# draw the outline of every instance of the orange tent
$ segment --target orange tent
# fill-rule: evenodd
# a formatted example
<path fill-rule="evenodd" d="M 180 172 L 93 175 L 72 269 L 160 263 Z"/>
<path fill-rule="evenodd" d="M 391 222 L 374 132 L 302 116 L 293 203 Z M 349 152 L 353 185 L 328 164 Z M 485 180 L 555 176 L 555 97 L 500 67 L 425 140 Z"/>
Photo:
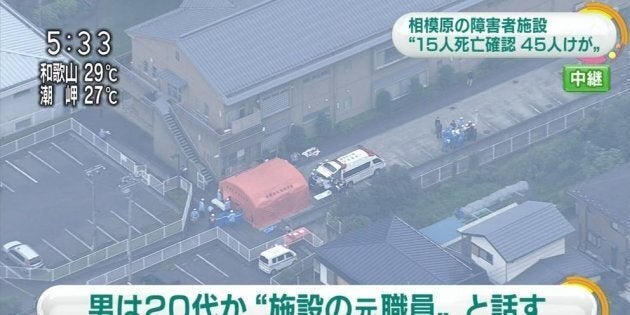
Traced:
<path fill-rule="evenodd" d="M 262 229 L 275 224 L 308 206 L 310 197 L 308 185 L 303 175 L 291 164 L 286 160 L 275 158 L 237 175 L 228 178 L 220 182 L 220 187 L 224 198 L 230 197 L 234 208 L 243 210 L 243 218 L 257 229 Z"/>

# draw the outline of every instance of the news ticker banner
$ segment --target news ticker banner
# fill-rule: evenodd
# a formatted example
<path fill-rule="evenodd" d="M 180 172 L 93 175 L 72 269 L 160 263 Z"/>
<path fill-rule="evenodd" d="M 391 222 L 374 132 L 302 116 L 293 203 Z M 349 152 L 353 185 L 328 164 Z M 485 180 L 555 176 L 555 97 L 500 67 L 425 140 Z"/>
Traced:
<path fill-rule="evenodd" d="M 628 27 L 622 16 L 615 8 L 603 3 L 588 2 L 577 12 L 416 12 L 405 14 L 396 21 L 392 28 L 392 41 L 399 52 L 407 57 L 418 58 L 577 58 L 580 63 L 571 65 L 563 70 L 563 87 L 566 92 L 604 92 L 610 90 L 610 68 L 608 64 L 619 56 L 628 42 Z"/>
<path fill-rule="evenodd" d="M 266 286 L 258 285 L 238 286 L 54 286 L 45 291 L 39 299 L 37 307 L 38 315 L 184 315 L 235 314 L 299 315 L 304 314 L 348 315 L 352 314 L 363 315 L 375 314 L 390 315 L 533 315 L 608 315 L 608 305 L 600 290 L 588 280 L 579 279 L 571 283 L 554 286 L 399 286 Z"/>

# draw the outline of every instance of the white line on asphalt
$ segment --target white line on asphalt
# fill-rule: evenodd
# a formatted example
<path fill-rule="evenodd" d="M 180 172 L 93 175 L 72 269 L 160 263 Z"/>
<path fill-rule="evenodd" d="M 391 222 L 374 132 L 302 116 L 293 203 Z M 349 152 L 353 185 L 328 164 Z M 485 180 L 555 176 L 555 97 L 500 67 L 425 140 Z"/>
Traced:
<path fill-rule="evenodd" d="M 553 96 L 550 97 L 559 105 L 563 105 L 564 103 L 557 98 Z"/>
<path fill-rule="evenodd" d="M 56 144 L 57 143 L 51 142 L 51 144 L 67 156 L 69 157 L 77 163 L 82 166 L 85 165 L 75 157 L 65 150 Z"/>
<path fill-rule="evenodd" d="M 190 277 L 197 282 L 202 285 L 204 285 L 204 283 L 194 276 L 188 272 L 178 265 L 176 264 L 174 264 L 175 267 L 185 274 Z"/>
<path fill-rule="evenodd" d="M 198 254 L 196 256 L 199 258 L 211 267 L 213 268 L 225 276 L 225 277 L 229 277 L 229 275 L 224 272 L 213 264 L 207 260 L 202 256 Z"/>
<path fill-rule="evenodd" d="M 543 113 L 538 109 L 538 108 L 531 104 L 526 104 L 536 112 L 539 114 Z"/>
<path fill-rule="evenodd" d="M 432 159 L 434 158 L 434 155 L 429 151 L 425 149 L 421 146 L 418 146 L 419 149 L 426 154 Z"/>
<path fill-rule="evenodd" d="M 415 167 L 410 163 L 401 157 L 398 158 L 398 159 L 407 165 L 411 168 Z"/>
<path fill-rule="evenodd" d="M 31 155 L 31 156 L 35 158 L 45 165 L 58 174 L 61 174 L 61 172 L 59 171 L 47 162 L 40 157 L 38 156 L 34 153 L 30 151 L 27 152 Z"/>
<path fill-rule="evenodd" d="M 117 243 L 119 242 L 119 241 L 106 231 L 104 229 L 97 225 L 96 228 L 113 241 Z M 88 219 L 87 218 L 87 222 L 91 224 L 94 222 Z"/>
<path fill-rule="evenodd" d="M 6 283 L 23 293 L 33 298 L 35 297 L 35 295 L 29 292 L 24 289 L 21 288 L 10 281 L 9 281 L 5 279 L 0 278 L 0 280 L 1 280 Z"/>
<path fill-rule="evenodd" d="M 138 229 L 123 218 L 115 212 L 112 210 L 110 210 L 110 214 L 111 213 L 124 223 L 127 225 L 130 225 L 132 229 L 138 233 L 138 234 L 142 234 L 139 229 Z"/>
<path fill-rule="evenodd" d="M 146 213 L 161 224 L 161 225 L 165 225 L 165 223 L 158 218 L 145 208 L 143 207 L 139 204 L 135 202 L 134 203 L 135 205 Z"/>
<path fill-rule="evenodd" d="M 43 242 L 50 247 L 59 254 L 65 258 L 69 261 L 72 261 L 72 259 L 65 254 L 60 250 L 50 243 L 44 239 L 42 237 L 42 242 Z"/>
<path fill-rule="evenodd" d="M 23 278 L 20 274 L 15 271 L 9 266 L 6 265 L 1 262 L 0 261 L 0 266 L 3 266 L 7 268 L 7 270 L 8 270 L 19 278 Z"/>
<path fill-rule="evenodd" d="M 83 245 L 87 248 L 91 250 L 92 250 L 92 246 L 89 245 L 76 235 L 70 231 L 70 230 L 66 228 L 65 231 L 72 237 Z"/>
<path fill-rule="evenodd" d="M 0 182 L 0 187 L 3 187 L 7 189 L 13 193 L 16 191 L 13 189 L 5 183 L 4 182 Z"/>
<path fill-rule="evenodd" d="M 31 176 L 24 171 L 19 168 L 15 165 L 9 161 L 7 160 L 5 160 L 5 162 L 16 170 L 35 183 L 38 183 L 38 181 L 36 180 Z"/>

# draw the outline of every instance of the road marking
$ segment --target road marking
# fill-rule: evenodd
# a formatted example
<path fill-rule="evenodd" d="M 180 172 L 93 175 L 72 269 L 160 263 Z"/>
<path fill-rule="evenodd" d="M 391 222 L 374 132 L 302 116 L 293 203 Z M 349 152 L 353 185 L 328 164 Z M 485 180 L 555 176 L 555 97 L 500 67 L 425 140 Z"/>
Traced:
<path fill-rule="evenodd" d="M 542 110 L 541 112 L 538 108 L 531 104 L 527 104 L 529 107 L 539 114 L 543 113 L 542 112 Z"/>
<path fill-rule="evenodd" d="M 136 227 L 131 224 L 130 223 L 115 212 L 112 210 L 110 210 L 110 214 L 111 213 L 124 223 L 129 226 L 130 225 L 132 229 L 138 233 L 138 234 L 142 234 Z"/>
<path fill-rule="evenodd" d="M 206 285 L 204 283 L 194 276 L 188 272 L 178 265 L 176 264 L 173 265 L 182 272 L 190 277 L 197 282 L 202 285 Z"/>
<path fill-rule="evenodd" d="M 30 151 L 27 152 L 31 155 L 31 156 L 35 158 L 45 165 L 58 174 L 61 174 L 61 172 L 59 171 L 47 162 L 42 159 L 42 158 L 38 156 L 34 153 Z"/>
<path fill-rule="evenodd" d="M 9 161 L 7 160 L 5 160 L 5 162 L 16 170 L 35 183 L 38 183 L 38 181 L 36 180 L 31 176 L 24 171 L 19 168 L 15 165 Z"/>
<path fill-rule="evenodd" d="M 56 144 L 57 143 L 51 142 L 51 144 L 67 156 L 69 157 L 77 163 L 82 166 L 84 165 L 84 164 L 71 154 Z"/>
<path fill-rule="evenodd" d="M 92 250 L 92 246 L 89 245 L 68 229 L 66 227 L 65 231 L 72 237 L 83 245 L 90 250 Z"/>
<path fill-rule="evenodd" d="M 35 297 L 35 295 L 25 290 L 20 287 L 19 287 L 10 281 L 6 280 L 7 279 L 0 278 L 0 280 L 1 280 L 6 283 L 23 293 L 33 298 Z"/>
<path fill-rule="evenodd" d="M 162 225 L 165 225 L 165 223 L 158 218 L 145 208 L 143 207 L 139 204 L 135 202 L 134 203 L 135 205 L 142 210 L 147 214 L 157 221 Z"/>
<path fill-rule="evenodd" d="M 411 168 L 415 167 L 414 166 L 406 160 L 401 157 L 398 157 L 399 160 L 407 165 Z"/>
<path fill-rule="evenodd" d="M 432 159 L 434 158 L 434 155 L 432 153 L 421 146 L 418 146 L 418 147 L 421 151 L 427 155 Z"/>
<path fill-rule="evenodd" d="M 120 241 L 118 240 L 111 235 L 106 231 L 104 229 L 97 225 L 97 229 L 103 233 L 105 235 L 113 241 L 117 243 Z M 88 219 L 87 218 L 87 222 L 93 225 L 93 221 L 92 221 Z"/>
<path fill-rule="evenodd" d="M 65 254 L 60 250 L 50 243 L 44 239 L 42 237 L 42 242 L 43 242 L 50 247 L 59 254 L 68 260 L 69 262 L 73 260 Z"/>
<path fill-rule="evenodd" d="M 222 274 L 226 277 L 229 277 L 229 275 L 224 272 L 213 264 L 207 260 L 202 256 L 198 254 L 195 255 L 211 267 L 213 268 Z"/>
<path fill-rule="evenodd" d="M 9 190 L 10 192 L 15 193 L 15 190 L 13 189 L 5 183 L 0 181 L 0 187 L 3 187 Z"/>
<path fill-rule="evenodd" d="M 550 97 L 559 105 L 563 105 L 564 103 L 557 98 L 553 96 Z"/>

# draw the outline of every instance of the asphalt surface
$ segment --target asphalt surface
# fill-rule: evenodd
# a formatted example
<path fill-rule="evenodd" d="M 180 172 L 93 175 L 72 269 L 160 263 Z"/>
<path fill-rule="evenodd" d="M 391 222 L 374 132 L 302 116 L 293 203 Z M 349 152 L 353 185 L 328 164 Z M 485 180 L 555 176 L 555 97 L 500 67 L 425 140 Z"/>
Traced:
<path fill-rule="evenodd" d="M 84 170 L 100 164 L 105 167 L 104 171 L 94 177 L 96 216 L 96 249 L 127 239 L 127 222 L 131 222 L 133 238 L 181 218 L 181 210 L 174 208 L 146 186 L 142 185 L 136 186 L 133 199 L 136 203 L 132 211 L 131 221 L 127 218 L 127 200 L 118 187 L 122 176 L 128 175 L 125 170 L 75 135 L 68 133 L 25 149 L 3 158 L 0 171 L 4 188 L 1 192 L 0 206 L 3 210 L 0 214 L 0 243 L 17 240 L 30 245 L 40 254 L 48 268 L 53 268 L 84 256 L 91 252 L 93 238 L 91 186 L 86 178 Z M 4 260 L 3 264 L 12 264 Z"/>

